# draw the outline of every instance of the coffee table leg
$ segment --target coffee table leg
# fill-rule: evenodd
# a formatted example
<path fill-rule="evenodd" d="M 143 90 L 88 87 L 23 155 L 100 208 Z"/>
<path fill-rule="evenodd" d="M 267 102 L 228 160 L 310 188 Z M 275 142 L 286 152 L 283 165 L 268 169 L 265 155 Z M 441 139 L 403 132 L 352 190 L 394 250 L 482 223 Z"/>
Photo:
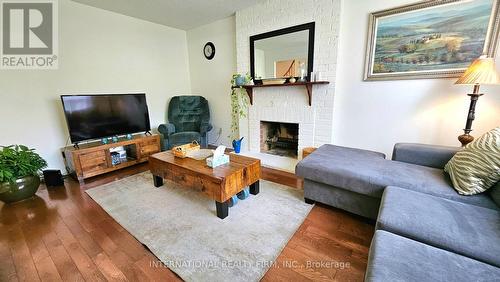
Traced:
<path fill-rule="evenodd" d="M 259 188 L 260 184 L 259 180 L 254 183 L 250 185 L 250 194 L 255 195 L 257 195 L 258 194 L 260 190 Z"/>
<path fill-rule="evenodd" d="M 222 203 L 216 201 L 216 206 L 217 216 L 222 219 L 226 218 L 228 216 L 229 206 L 229 201 Z"/>
<path fill-rule="evenodd" d="M 163 178 L 159 176 L 153 175 L 154 185 L 155 187 L 159 187 L 163 185 Z"/>

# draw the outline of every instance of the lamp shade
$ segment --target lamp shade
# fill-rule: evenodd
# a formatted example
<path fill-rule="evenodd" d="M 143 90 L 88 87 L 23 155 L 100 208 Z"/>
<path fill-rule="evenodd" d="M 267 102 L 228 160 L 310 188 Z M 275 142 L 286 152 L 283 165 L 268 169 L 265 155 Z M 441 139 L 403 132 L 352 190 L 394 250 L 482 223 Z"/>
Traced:
<path fill-rule="evenodd" d="M 472 62 L 472 63 L 463 74 L 454 84 L 500 84 L 500 77 L 496 70 L 495 65 L 494 59 L 486 56 L 482 56 L 477 59 Z"/>

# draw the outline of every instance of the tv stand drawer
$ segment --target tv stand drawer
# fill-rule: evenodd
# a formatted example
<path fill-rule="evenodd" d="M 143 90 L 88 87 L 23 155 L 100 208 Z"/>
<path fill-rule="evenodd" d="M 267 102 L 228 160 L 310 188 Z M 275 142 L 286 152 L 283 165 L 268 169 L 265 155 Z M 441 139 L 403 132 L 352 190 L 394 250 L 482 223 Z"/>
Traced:
<path fill-rule="evenodd" d="M 153 144 L 151 145 L 141 146 L 141 150 L 140 151 L 142 156 L 147 155 L 153 154 L 159 152 L 160 150 L 160 148 L 158 144 Z"/>
<path fill-rule="evenodd" d="M 79 156 L 81 164 L 98 159 L 104 158 L 105 160 L 106 154 L 104 150 L 99 150 L 101 151 L 96 151 L 83 154 L 82 154 Z"/>
<path fill-rule="evenodd" d="M 108 166 L 106 155 L 105 151 L 97 151 L 89 153 L 80 155 L 80 161 L 81 169 L 84 175 L 89 172 L 92 172 L 98 170 L 106 169 Z"/>
<path fill-rule="evenodd" d="M 158 139 L 154 137 L 157 137 L 153 135 L 154 136 L 150 136 L 146 138 L 144 139 L 146 140 L 141 141 L 140 145 L 143 146 L 151 145 L 155 145 L 158 144 Z"/>

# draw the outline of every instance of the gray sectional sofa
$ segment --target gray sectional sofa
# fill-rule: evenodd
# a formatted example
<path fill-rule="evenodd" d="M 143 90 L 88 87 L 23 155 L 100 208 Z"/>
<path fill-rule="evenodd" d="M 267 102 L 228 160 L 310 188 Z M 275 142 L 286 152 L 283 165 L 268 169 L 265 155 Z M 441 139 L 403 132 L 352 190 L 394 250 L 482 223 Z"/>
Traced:
<path fill-rule="evenodd" d="M 324 145 L 298 163 L 295 174 L 304 178 L 304 192 L 306 203 L 321 202 L 366 217 L 376 220 L 376 230 L 371 246 L 365 281 L 500 281 L 500 182 L 484 193 L 473 196 L 462 196 L 455 191 L 448 176 L 443 170 L 444 166 L 460 148 L 415 144 L 401 143 L 395 145 L 392 160 L 387 160 L 382 153 L 331 145 Z"/>

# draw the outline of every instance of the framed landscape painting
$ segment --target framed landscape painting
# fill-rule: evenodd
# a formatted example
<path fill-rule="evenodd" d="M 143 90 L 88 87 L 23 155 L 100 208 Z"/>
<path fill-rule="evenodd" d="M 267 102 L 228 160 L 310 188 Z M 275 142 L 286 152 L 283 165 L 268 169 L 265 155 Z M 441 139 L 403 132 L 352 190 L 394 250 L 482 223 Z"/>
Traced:
<path fill-rule="evenodd" d="M 494 57 L 498 41 L 500 21 L 499 14 L 499 6 L 500 0 L 432 0 L 378 12 L 370 14 L 369 33 L 364 80 L 382 80 L 428 78 L 457 77 L 468 67 L 473 60 L 484 54 Z"/>

